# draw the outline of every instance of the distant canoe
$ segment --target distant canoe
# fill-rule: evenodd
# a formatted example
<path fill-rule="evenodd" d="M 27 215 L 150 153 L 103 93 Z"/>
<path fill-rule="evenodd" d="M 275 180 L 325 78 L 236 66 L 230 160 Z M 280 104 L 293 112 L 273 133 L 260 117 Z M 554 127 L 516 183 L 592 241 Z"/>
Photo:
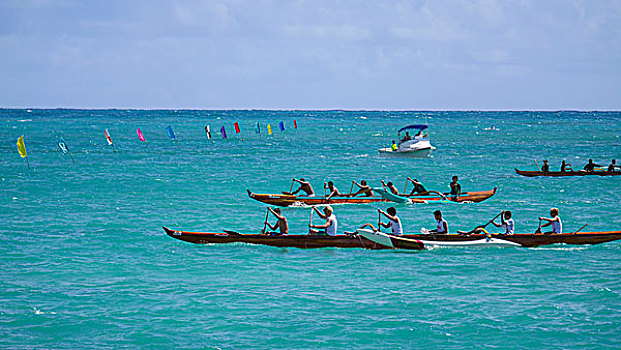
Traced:
<path fill-rule="evenodd" d="M 388 202 L 388 200 L 381 196 L 376 196 L 366 197 L 362 196 L 358 197 L 334 197 L 327 201 L 325 197 L 307 197 L 283 194 L 257 194 L 247 189 L 248 196 L 253 199 L 271 205 L 287 207 L 290 206 L 304 206 L 342 204 L 365 204 L 377 202 Z M 463 192 L 461 196 L 456 199 L 454 196 L 450 195 L 443 197 L 439 195 L 419 195 L 405 196 L 413 203 L 424 203 L 432 201 L 442 201 L 446 199 L 453 202 L 466 203 L 474 202 L 474 203 L 483 201 L 493 196 L 497 192 L 497 187 L 488 191 L 477 191 Z"/>
<path fill-rule="evenodd" d="M 565 171 L 567 172 L 553 171 L 546 172 L 538 171 L 525 171 L 515 168 L 516 174 L 528 177 L 537 177 L 541 176 L 548 177 L 555 177 L 578 176 L 620 176 L 621 172 L 595 171 L 590 172 L 584 171 Z"/>
<path fill-rule="evenodd" d="M 394 248 L 401 249 L 423 249 L 426 242 L 428 246 L 440 245 L 445 246 L 460 246 L 477 245 L 487 239 L 487 234 L 474 234 L 466 236 L 457 234 L 407 234 L 391 240 L 393 247 L 377 243 L 358 235 L 316 236 L 310 236 L 306 234 L 295 234 L 282 236 L 258 234 L 242 234 L 231 231 L 220 233 L 178 231 L 163 227 L 165 231 L 170 237 L 191 243 L 200 244 L 245 243 L 279 247 L 314 248 L 326 248 L 330 247 L 339 248 L 388 249 Z M 587 232 L 556 234 L 540 234 L 526 233 L 509 235 L 499 234 L 493 234 L 492 238 L 515 243 L 522 247 L 533 247 L 556 244 L 587 245 L 604 243 L 621 239 L 621 231 L 607 231 L 605 232 Z M 496 244 L 484 244 L 488 246 L 493 246 Z"/>

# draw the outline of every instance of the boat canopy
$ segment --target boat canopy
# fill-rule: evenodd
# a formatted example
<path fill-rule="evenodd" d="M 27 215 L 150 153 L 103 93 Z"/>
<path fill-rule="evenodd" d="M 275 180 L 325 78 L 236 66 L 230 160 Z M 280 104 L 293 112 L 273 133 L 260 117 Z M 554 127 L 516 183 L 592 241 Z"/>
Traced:
<path fill-rule="evenodd" d="M 411 129 L 424 130 L 428 128 L 428 125 L 408 125 L 410 126 L 406 126 L 398 130 L 398 133 L 402 132 L 402 131 Z"/>

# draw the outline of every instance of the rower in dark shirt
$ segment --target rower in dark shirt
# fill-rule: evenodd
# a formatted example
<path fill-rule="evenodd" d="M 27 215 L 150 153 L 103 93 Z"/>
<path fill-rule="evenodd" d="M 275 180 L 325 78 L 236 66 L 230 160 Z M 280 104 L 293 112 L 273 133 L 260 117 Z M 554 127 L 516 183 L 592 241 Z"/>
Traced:
<path fill-rule="evenodd" d="M 609 166 L 607 171 L 610 172 L 615 172 L 615 168 L 621 168 L 621 166 L 616 165 L 616 163 L 615 159 L 612 159 L 612 161 L 610 165 Z"/>
<path fill-rule="evenodd" d="M 407 181 L 409 181 L 413 183 L 414 187 L 410 194 L 411 195 L 417 194 L 422 195 L 427 194 L 428 192 L 424 186 L 416 179 L 413 179 L 409 177 L 407 177 Z"/>
<path fill-rule="evenodd" d="M 353 181 L 354 184 L 359 187 L 359 190 L 351 195 L 351 197 L 355 197 L 360 194 L 363 194 L 368 197 L 374 196 L 372 190 L 367 184 L 366 180 L 362 180 L 360 184 L 356 183 L 358 182 Z"/>
<path fill-rule="evenodd" d="M 549 164 L 547 160 L 543 160 L 543 164 L 541 168 L 541 171 L 545 173 L 545 172 L 549 172 Z"/>
<path fill-rule="evenodd" d="M 583 169 L 586 171 L 591 172 L 593 172 L 596 167 L 601 167 L 603 166 L 595 163 L 594 164 L 592 159 L 589 159 L 589 161 L 587 165 L 585 165 Z"/>
<path fill-rule="evenodd" d="M 563 172 L 569 171 L 573 171 L 571 164 L 567 164 L 565 160 L 563 160 L 561 166 L 560 171 Z"/>

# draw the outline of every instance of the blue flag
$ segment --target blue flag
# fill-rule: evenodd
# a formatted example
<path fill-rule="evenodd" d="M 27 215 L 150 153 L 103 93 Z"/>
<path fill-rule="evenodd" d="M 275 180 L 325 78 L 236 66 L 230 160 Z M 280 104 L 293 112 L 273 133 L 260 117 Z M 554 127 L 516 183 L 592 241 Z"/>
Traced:
<path fill-rule="evenodd" d="M 260 128 L 260 124 L 258 121 L 256 124 L 255 132 L 259 134 L 261 133 Z"/>
<path fill-rule="evenodd" d="M 170 125 L 166 127 L 166 131 L 170 139 L 176 139 L 176 137 L 171 126 Z"/>
<path fill-rule="evenodd" d="M 285 130 L 284 123 L 281 121 L 279 125 L 280 126 L 280 130 L 283 131 Z"/>

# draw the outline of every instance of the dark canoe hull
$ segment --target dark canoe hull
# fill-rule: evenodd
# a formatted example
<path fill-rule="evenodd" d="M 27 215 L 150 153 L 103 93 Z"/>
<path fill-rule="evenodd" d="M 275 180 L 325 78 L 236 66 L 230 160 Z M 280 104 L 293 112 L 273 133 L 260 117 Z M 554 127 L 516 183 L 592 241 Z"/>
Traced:
<path fill-rule="evenodd" d="M 581 171 L 569 171 L 565 172 L 555 171 L 546 172 L 536 171 L 525 171 L 515 168 L 516 174 L 528 177 L 537 177 L 541 176 L 546 177 L 558 177 L 581 176 L 621 176 L 621 172 L 594 171 L 593 172 Z"/>
<path fill-rule="evenodd" d="M 247 190 L 249 198 L 271 205 L 287 207 L 290 206 L 305 206 L 343 204 L 366 204 L 378 202 L 389 202 L 381 196 L 348 198 L 342 197 L 333 197 L 328 201 L 323 197 L 301 197 L 292 195 L 278 194 L 257 194 Z M 497 187 L 488 191 L 478 191 L 464 192 L 457 200 L 452 196 L 447 195 L 446 198 L 450 201 L 464 203 L 473 202 L 475 203 L 483 201 L 493 196 L 497 192 Z M 425 203 L 431 201 L 441 201 L 445 199 L 438 195 L 414 195 L 412 196 L 406 196 L 414 203 Z"/>
<path fill-rule="evenodd" d="M 255 234 L 206 233 L 171 230 L 165 227 L 163 228 L 169 236 L 187 242 L 199 244 L 242 243 L 265 245 L 277 247 L 316 248 L 326 248 L 330 247 L 341 248 L 388 249 L 391 248 L 375 243 L 360 236 L 338 235 L 334 237 L 299 235 L 276 236 Z M 598 244 L 621 239 L 621 231 L 570 233 L 555 235 L 526 233 L 510 235 L 494 234 L 493 237 L 516 243 L 524 247 L 533 247 L 563 243 L 575 245 Z M 486 239 L 486 234 L 474 234 L 467 236 L 452 234 L 445 235 L 439 234 L 418 234 L 400 236 L 406 239 L 392 239 L 396 249 L 412 249 L 419 250 L 424 248 L 422 243 L 416 240 L 446 242 L 465 242 Z"/>
<path fill-rule="evenodd" d="M 292 247 L 305 249 L 318 248 L 330 248 L 328 247 L 341 248 L 386 249 L 391 249 L 385 246 L 380 245 L 359 236 L 339 235 L 333 237 L 327 236 L 292 235 L 282 236 L 251 234 L 243 234 L 235 235 L 224 233 L 211 233 L 189 232 L 173 230 L 164 227 L 164 229 L 169 236 L 187 242 L 199 244 L 243 243 L 263 245 L 278 247 Z M 422 250 L 424 247 L 421 243 L 417 250 Z M 410 249 L 416 249 L 413 245 Z"/>
<path fill-rule="evenodd" d="M 519 244 L 523 247 L 533 247 L 557 244 L 587 245 L 598 244 L 617 240 L 621 239 L 621 231 L 607 231 L 605 232 L 585 232 L 557 234 L 538 234 L 526 233 L 510 235 L 500 234 L 493 234 L 493 237 Z M 426 241 L 455 242 L 464 242 L 485 239 L 486 234 L 474 234 L 466 236 L 455 234 L 445 235 L 421 234 L 415 235 L 404 235 L 404 237 Z"/>

